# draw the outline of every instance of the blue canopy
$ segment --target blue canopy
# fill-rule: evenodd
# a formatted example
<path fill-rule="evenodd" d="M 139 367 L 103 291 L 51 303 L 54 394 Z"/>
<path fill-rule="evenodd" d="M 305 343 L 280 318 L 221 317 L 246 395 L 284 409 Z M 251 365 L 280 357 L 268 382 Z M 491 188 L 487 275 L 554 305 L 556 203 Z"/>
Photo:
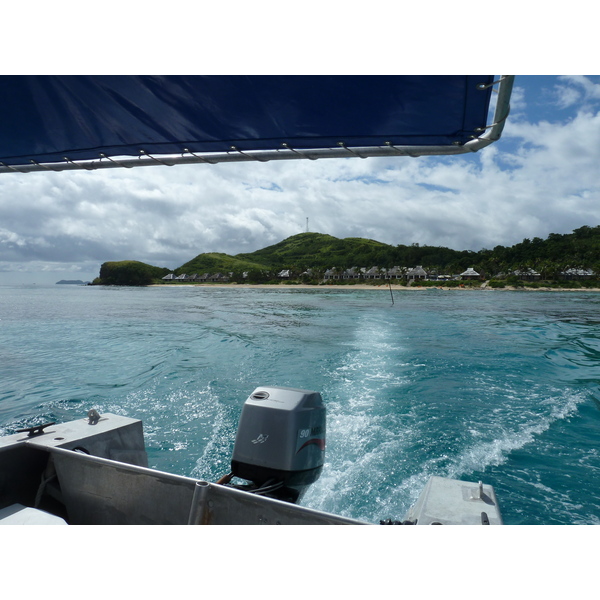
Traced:
<path fill-rule="evenodd" d="M 434 76 L 0 76 L 0 172 L 12 170 L 40 170 L 40 162 L 47 168 L 82 161 L 94 161 L 82 168 L 109 166 L 110 157 L 187 156 L 188 161 L 217 162 L 228 156 L 269 160 L 276 158 L 311 158 L 309 150 L 317 150 L 312 158 L 322 157 L 318 150 L 334 148 L 338 157 L 350 148 L 362 149 L 362 156 L 394 151 L 402 153 L 402 148 L 436 148 L 439 154 L 446 148 L 452 153 L 482 135 L 486 128 L 493 79 L 491 75 Z M 380 148 L 374 153 L 366 152 L 370 148 Z"/>

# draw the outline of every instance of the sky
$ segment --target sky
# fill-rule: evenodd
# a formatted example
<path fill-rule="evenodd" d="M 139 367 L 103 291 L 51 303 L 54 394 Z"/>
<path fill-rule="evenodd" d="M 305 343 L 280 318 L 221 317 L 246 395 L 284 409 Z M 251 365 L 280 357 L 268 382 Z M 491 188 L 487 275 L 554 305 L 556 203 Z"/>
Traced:
<path fill-rule="evenodd" d="M 93 280 L 103 262 L 129 259 L 174 269 L 203 252 L 243 253 L 258 250 L 306 230 L 339 237 L 363 237 L 394 245 L 416 243 L 474 251 L 499 245 L 510 246 L 527 238 L 545 238 L 551 233 L 570 233 L 575 227 L 600 225 L 600 76 L 548 75 L 546 65 L 536 71 L 544 75 L 517 75 L 511 102 L 511 111 L 501 140 L 475 154 L 447 157 L 340 159 L 154 167 L 83 172 L 0 174 L 0 283 L 54 283 L 61 279 Z M 361 61 L 330 65 L 325 61 L 325 72 L 368 72 Z M 491 59 L 489 69 L 514 66 L 500 54 Z M 232 60 L 228 70 L 241 73 L 249 66 Z M 388 63 L 375 72 L 409 72 Z M 437 64 L 426 63 L 423 72 L 438 72 Z M 486 71 L 468 63 L 464 72 Z M 298 72 L 287 64 L 274 72 Z M 17 73 L 31 72 L 32 66 L 17 66 Z M 146 64 L 140 72 L 163 72 Z M 107 72 L 114 72 L 114 62 L 107 62 Z M 565 65 L 559 60 L 552 67 Z M 190 72 L 205 72 L 197 67 Z"/>

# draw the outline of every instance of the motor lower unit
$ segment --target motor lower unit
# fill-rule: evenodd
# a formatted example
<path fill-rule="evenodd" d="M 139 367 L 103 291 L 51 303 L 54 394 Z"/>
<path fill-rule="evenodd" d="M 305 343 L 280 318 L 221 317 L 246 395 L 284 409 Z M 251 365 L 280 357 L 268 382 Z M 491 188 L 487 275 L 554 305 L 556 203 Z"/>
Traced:
<path fill-rule="evenodd" d="M 316 481 L 320 475 L 324 462 L 326 431 L 326 411 L 320 394 L 313 391 L 283 387 L 258 387 L 245 401 L 240 418 L 231 463 L 233 476 L 252 482 L 247 486 L 236 486 L 246 490 L 294 502 L 299 500 L 309 485 Z"/>

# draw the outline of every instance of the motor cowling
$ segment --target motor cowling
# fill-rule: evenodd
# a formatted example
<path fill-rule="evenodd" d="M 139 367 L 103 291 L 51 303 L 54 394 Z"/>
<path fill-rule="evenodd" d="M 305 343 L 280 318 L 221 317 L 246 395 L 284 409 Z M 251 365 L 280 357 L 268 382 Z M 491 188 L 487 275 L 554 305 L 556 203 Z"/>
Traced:
<path fill-rule="evenodd" d="M 257 487 L 280 482 L 292 501 L 297 501 L 309 485 L 319 478 L 324 462 L 326 431 L 326 411 L 320 394 L 313 391 L 283 387 L 258 387 L 245 401 L 240 418 L 231 463 L 233 476 L 253 482 Z"/>

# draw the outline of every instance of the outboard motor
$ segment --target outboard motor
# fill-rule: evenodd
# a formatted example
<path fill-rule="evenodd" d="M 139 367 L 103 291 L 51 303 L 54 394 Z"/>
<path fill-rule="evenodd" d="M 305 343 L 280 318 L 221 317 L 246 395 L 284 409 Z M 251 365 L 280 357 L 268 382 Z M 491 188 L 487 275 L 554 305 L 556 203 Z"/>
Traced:
<path fill-rule="evenodd" d="M 231 463 L 232 475 L 252 483 L 237 488 L 259 494 L 266 495 L 291 502 L 297 502 L 309 486 L 319 478 L 324 462 L 325 438 L 326 429 L 325 408 L 320 394 L 312 391 L 282 387 L 259 387 L 247 399 L 242 409 Z"/>

